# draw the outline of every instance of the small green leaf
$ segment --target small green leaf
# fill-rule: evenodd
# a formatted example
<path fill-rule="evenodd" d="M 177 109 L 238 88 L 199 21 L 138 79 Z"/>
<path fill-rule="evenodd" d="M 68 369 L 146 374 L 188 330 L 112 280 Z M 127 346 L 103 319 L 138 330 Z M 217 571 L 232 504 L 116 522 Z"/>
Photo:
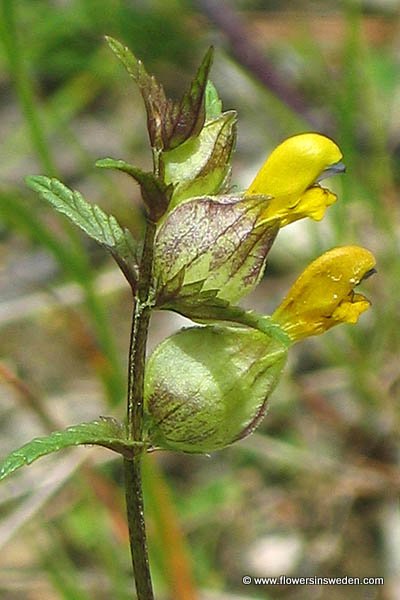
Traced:
<path fill-rule="evenodd" d="M 26 180 L 28 186 L 37 192 L 58 211 L 67 216 L 73 223 L 81 228 L 85 233 L 108 249 L 113 255 L 126 275 L 129 281 L 136 280 L 137 272 L 136 242 L 128 230 L 121 227 L 113 215 L 108 215 L 96 205 L 89 204 L 79 192 L 71 190 L 56 179 L 43 176 L 30 176 Z"/>
<path fill-rule="evenodd" d="M 152 172 L 145 172 L 138 168 L 122 160 L 117 160 L 110 158 L 97 160 L 96 166 L 102 168 L 113 168 L 128 174 L 140 185 L 143 200 L 148 210 L 150 217 L 153 221 L 157 221 L 165 212 L 169 204 L 173 189 L 173 185 L 167 185 L 161 181 Z"/>
<path fill-rule="evenodd" d="M 176 117 L 168 144 L 169 149 L 175 148 L 190 138 L 198 135 L 203 127 L 205 120 L 205 95 L 209 72 L 212 64 L 213 56 L 213 47 L 210 47 L 205 56 L 193 81 L 189 89 L 184 95 L 180 103 L 178 113 Z"/>
<path fill-rule="evenodd" d="M 126 439 L 125 428 L 113 418 L 101 417 L 97 420 L 72 426 L 62 431 L 56 431 L 47 436 L 36 438 L 24 445 L 7 456 L 0 464 L 0 480 L 4 478 L 23 466 L 30 464 L 39 458 L 65 448 L 85 444 L 103 446 L 122 454 L 132 456 L 134 449 L 137 444 L 130 442 Z"/>

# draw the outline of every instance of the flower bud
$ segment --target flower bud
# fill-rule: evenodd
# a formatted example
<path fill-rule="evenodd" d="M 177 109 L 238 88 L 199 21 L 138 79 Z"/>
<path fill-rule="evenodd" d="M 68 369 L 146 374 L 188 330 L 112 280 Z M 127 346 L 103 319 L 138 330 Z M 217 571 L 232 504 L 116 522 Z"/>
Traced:
<path fill-rule="evenodd" d="M 286 361 L 287 347 L 282 340 L 253 329 L 209 326 L 185 329 L 169 337 L 157 347 L 148 361 L 145 378 L 145 408 L 148 437 L 153 446 L 193 453 L 205 453 L 222 448 L 250 434 L 258 425 L 266 411 L 268 397 L 276 385 Z"/>

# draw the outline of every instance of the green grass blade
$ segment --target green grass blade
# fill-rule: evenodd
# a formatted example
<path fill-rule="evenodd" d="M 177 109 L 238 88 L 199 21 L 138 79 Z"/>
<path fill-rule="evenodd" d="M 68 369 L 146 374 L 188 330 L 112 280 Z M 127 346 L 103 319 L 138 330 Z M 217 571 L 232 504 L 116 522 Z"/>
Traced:
<path fill-rule="evenodd" d="M 38 108 L 38 102 L 35 95 L 32 82 L 25 67 L 22 44 L 20 43 L 17 22 L 16 8 L 19 4 L 8 0 L 1 0 L 0 36 L 0 40 L 2 40 L 8 62 L 11 75 L 14 81 L 15 88 L 31 141 L 32 146 L 36 153 L 45 171 L 52 174 L 57 173 L 57 168 L 50 151 L 44 132 L 40 114 Z"/>

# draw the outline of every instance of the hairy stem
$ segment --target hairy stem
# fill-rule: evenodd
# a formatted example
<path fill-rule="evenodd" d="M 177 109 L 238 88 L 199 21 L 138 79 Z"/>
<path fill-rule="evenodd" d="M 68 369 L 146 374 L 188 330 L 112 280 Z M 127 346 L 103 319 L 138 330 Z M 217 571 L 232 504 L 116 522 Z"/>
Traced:
<path fill-rule="evenodd" d="M 140 269 L 139 279 L 134 301 L 129 357 L 128 380 L 127 431 L 129 440 L 142 441 L 143 419 L 143 390 L 146 346 L 149 323 L 152 305 L 150 295 L 150 291 L 153 260 L 153 246 L 156 227 L 154 223 L 149 222 L 146 231 Z"/>
<path fill-rule="evenodd" d="M 156 225 L 150 221 L 147 225 L 141 262 L 138 285 L 134 298 L 128 369 L 127 420 L 127 431 L 128 439 L 139 442 L 143 442 L 143 398 L 146 345 L 151 309 L 151 280 L 153 261 L 153 247 Z M 147 547 L 142 488 L 141 469 L 142 451 L 139 451 L 132 460 L 124 459 L 125 487 L 131 553 L 138 600 L 153 600 L 153 595 Z"/>
<path fill-rule="evenodd" d="M 153 600 L 154 597 L 152 587 L 148 556 L 145 525 L 142 487 L 141 468 L 141 453 L 132 460 L 124 459 L 124 468 L 127 510 L 131 556 L 138 600 Z"/>

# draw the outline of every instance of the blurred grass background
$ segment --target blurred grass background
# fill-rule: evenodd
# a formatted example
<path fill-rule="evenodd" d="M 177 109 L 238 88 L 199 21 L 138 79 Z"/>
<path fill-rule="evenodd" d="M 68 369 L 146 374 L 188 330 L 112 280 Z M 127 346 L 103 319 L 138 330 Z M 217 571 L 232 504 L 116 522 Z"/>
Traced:
<path fill-rule="evenodd" d="M 379 0 L 336 2 L 169 0 L 0 0 L 0 450 L 1 456 L 38 434 L 103 414 L 123 415 L 130 309 L 129 291 L 109 256 L 42 204 L 23 184 L 25 174 L 55 174 L 115 215 L 139 236 L 143 225 L 138 188 L 127 178 L 94 170 L 95 159 L 111 155 L 144 167 L 150 165 L 142 104 L 137 91 L 102 39 L 107 33 L 126 43 L 164 83 L 171 96 L 180 94 L 208 45 L 217 46 L 212 76 L 227 108 L 239 111 L 239 138 L 234 164 L 234 184 L 245 189 L 269 151 L 285 137 L 301 131 L 318 130 L 333 137 L 344 151 L 347 173 L 331 183 L 340 197 L 322 223 L 301 222 L 282 231 L 270 255 L 267 276 L 246 304 L 266 313 L 272 311 L 294 279 L 313 258 L 334 245 L 356 243 L 370 248 L 377 256 L 378 274 L 362 287 L 374 305 L 356 327 L 343 326 L 297 346 L 263 424 L 253 437 L 207 458 L 165 453 L 147 459 L 145 486 L 151 557 L 158 598 L 178 600 L 313 599 L 400 599 L 399 425 L 400 281 L 399 257 L 400 2 Z M 102 449 L 79 449 L 39 461 L 2 484 L 0 499 L 0 597 L 5 600 L 127 600 L 133 597 L 119 458 Z M 385 577 L 385 586 L 267 587 L 242 585 L 244 575 L 272 575 Z M 177 315 L 156 313 L 152 321 L 150 347 L 184 323 Z"/>

